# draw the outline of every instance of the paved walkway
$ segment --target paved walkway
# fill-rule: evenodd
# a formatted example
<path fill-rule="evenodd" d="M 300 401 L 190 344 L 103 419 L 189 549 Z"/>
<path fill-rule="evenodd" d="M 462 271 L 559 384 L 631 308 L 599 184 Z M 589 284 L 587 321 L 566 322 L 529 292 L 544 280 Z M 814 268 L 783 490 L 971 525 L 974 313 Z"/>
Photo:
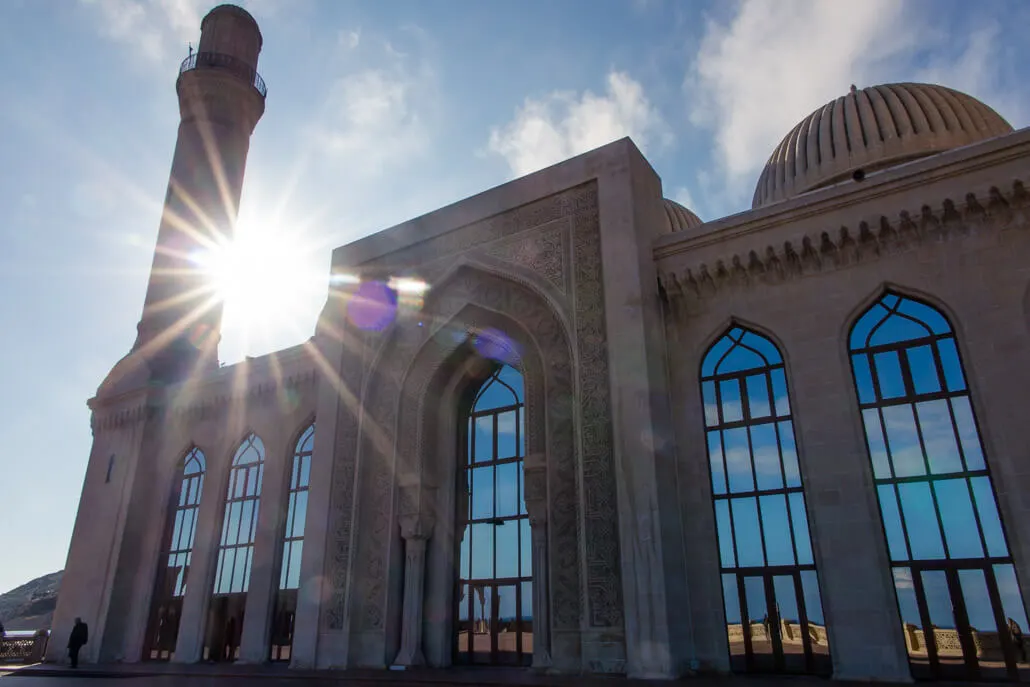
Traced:
<path fill-rule="evenodd" d="M 550 676 L 523 669 L 460 668 L 399 671 L 377 670 L 323 671 L 290 670 L 284 666 L 267 665 L 140 663 L 96 666 L 82 664 L 76 671 L 62 665 L 42 664 L 24 667 L 0 666 L 0 687 L 51 687 L 69 687 L 80 684 L 91 687 L 126 686 L 126 680 L 158 687 L 176 687 L 180 685 L 233 687 L 258 683 L 262 687 L 300 687 L 304 685 L 345 685 L 349 687 L 401 687 L 406 684 L 426 687 L 469 687 L 473 686 L 510 687 L 651 687 L 671 684 L 664 681 L 631 680 L 621 676 Z M 711 676 L 676 681 L 698 687 L 816 687 L 837 684 L 815 678 L 765 677 L 761 678 Z"/>

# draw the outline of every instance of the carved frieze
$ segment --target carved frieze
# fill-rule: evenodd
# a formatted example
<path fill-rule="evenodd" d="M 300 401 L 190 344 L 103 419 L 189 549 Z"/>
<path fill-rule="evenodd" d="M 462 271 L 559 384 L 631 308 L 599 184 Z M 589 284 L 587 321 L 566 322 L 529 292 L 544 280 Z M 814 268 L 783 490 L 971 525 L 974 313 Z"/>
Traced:
<path fill-rule="evenodd" d="M 352 345 L 345 345 L 340 372 L 341 388 L 346 395 L 341 399 L 337 422 L 337 431 L 333 454 L 333 472 L 327 559 L 329 595 L 322 618 L 323 625 L 328 630 L 342 630 L 345 626 L 346 601 L 348 590 L 347 579 L 351 558 L 354 515 L 354 495 L 359 415 L 357 403 L 358 393 L 363 384 L 366 368 L 364 356 L 365 344 L 360 333 L 347 331 L 345 335 L 351 339 Z"/>
<path fill-rule="evenodd" d="M 622 627 L 623 607 L 618 532 L 618 514 L 612 444 L 608 357 L 598 209 L 596 188 L 592 186 L 577 193 L 572 198 L 575 210 L 573 234 L 575 317 L 581 434 L 588 616 L 590 626 L 602 628 Z"/>
<path fill-rule="evenodd" d="M 568 218 L 563 219 L 517 236 L 514 240 L 499 241 L 489 245 L 483 250 L 488 255 L 531 270 L 541 275 L 561 292 L 566 294 L 566 272 L 568 232 Z"/>
<path fill-rule="evenodd" d="M 717 259 L 713 269 L 704 262 L 679 274 L 672 271 L 659 272 L 660 289 L 670 299 L 691 304 L 701 302 L 727 290 L 774 284 L 826 270 L 843 268 L 864 263 L 907 249 L 915 244 L 960 238 L 985 229 L 1025 228 L 1027 224 L 1028 195 L 1022 181 L 1015 180 L 1008 198 L 997 186 L 989 189 L 986 208 L 974 193 L 967 193 L 961 208 L 951 199 L 945 199 L 938 211 L 923 204 L 917 218 L 902 210 L 896 218 L 881 216 L 874 226 L 863 220 L 854 229 L 845 226 L 802 237 L 800 255 L 794 242 L 752 250 L 746 256 L 738 254 Z"/>

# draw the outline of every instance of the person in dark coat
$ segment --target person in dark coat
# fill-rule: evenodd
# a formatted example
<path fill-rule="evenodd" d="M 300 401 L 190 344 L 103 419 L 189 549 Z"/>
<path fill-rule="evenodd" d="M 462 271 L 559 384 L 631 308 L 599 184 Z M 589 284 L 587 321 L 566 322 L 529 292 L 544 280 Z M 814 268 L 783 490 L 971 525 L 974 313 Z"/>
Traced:
<path fill-rule="evenodd" d="M 71 664 L 71 668 L 77 668 L 78 662 L 78 655 L 80 648 L 88 642 L 88 627 L 86 623 L 81 620 L 81 618 L 76 618 L 74 626 L 70 634 L 67 647 L 68 647 Z"/>

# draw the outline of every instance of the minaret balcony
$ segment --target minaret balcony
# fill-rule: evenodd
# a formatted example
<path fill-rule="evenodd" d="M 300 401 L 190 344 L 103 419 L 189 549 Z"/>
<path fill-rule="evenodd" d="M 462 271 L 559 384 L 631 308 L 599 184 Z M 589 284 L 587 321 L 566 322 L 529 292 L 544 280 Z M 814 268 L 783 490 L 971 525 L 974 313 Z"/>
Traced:
<path fill-rule="evenodd" d="M 261 76 L 247 63 L 231 55 L 213 52 L 197 52 L 189 55 L 181 64 L 179 72 L 179 79 L 187 72 L 195 70 L 211 69 L 230 73 L 250 83 L 263 98 L 267 95 L 267 88 Z M 177 90 L 180 81 L 177 80 Z"/>

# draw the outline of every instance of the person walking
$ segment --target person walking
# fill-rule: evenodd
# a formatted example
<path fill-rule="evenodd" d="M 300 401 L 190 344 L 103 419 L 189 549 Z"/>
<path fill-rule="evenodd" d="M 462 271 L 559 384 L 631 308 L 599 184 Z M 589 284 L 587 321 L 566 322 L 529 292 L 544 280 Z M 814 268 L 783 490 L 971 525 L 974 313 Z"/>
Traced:
<path fill-rule="evenodd" d="M 88 628 L 87 624 L 77 617 L 73 628 L 70 634 L 67 646 L 72 668 L 77 668 L 78 664 L 78 655 L 81 647 L 88 642 Z"/>

